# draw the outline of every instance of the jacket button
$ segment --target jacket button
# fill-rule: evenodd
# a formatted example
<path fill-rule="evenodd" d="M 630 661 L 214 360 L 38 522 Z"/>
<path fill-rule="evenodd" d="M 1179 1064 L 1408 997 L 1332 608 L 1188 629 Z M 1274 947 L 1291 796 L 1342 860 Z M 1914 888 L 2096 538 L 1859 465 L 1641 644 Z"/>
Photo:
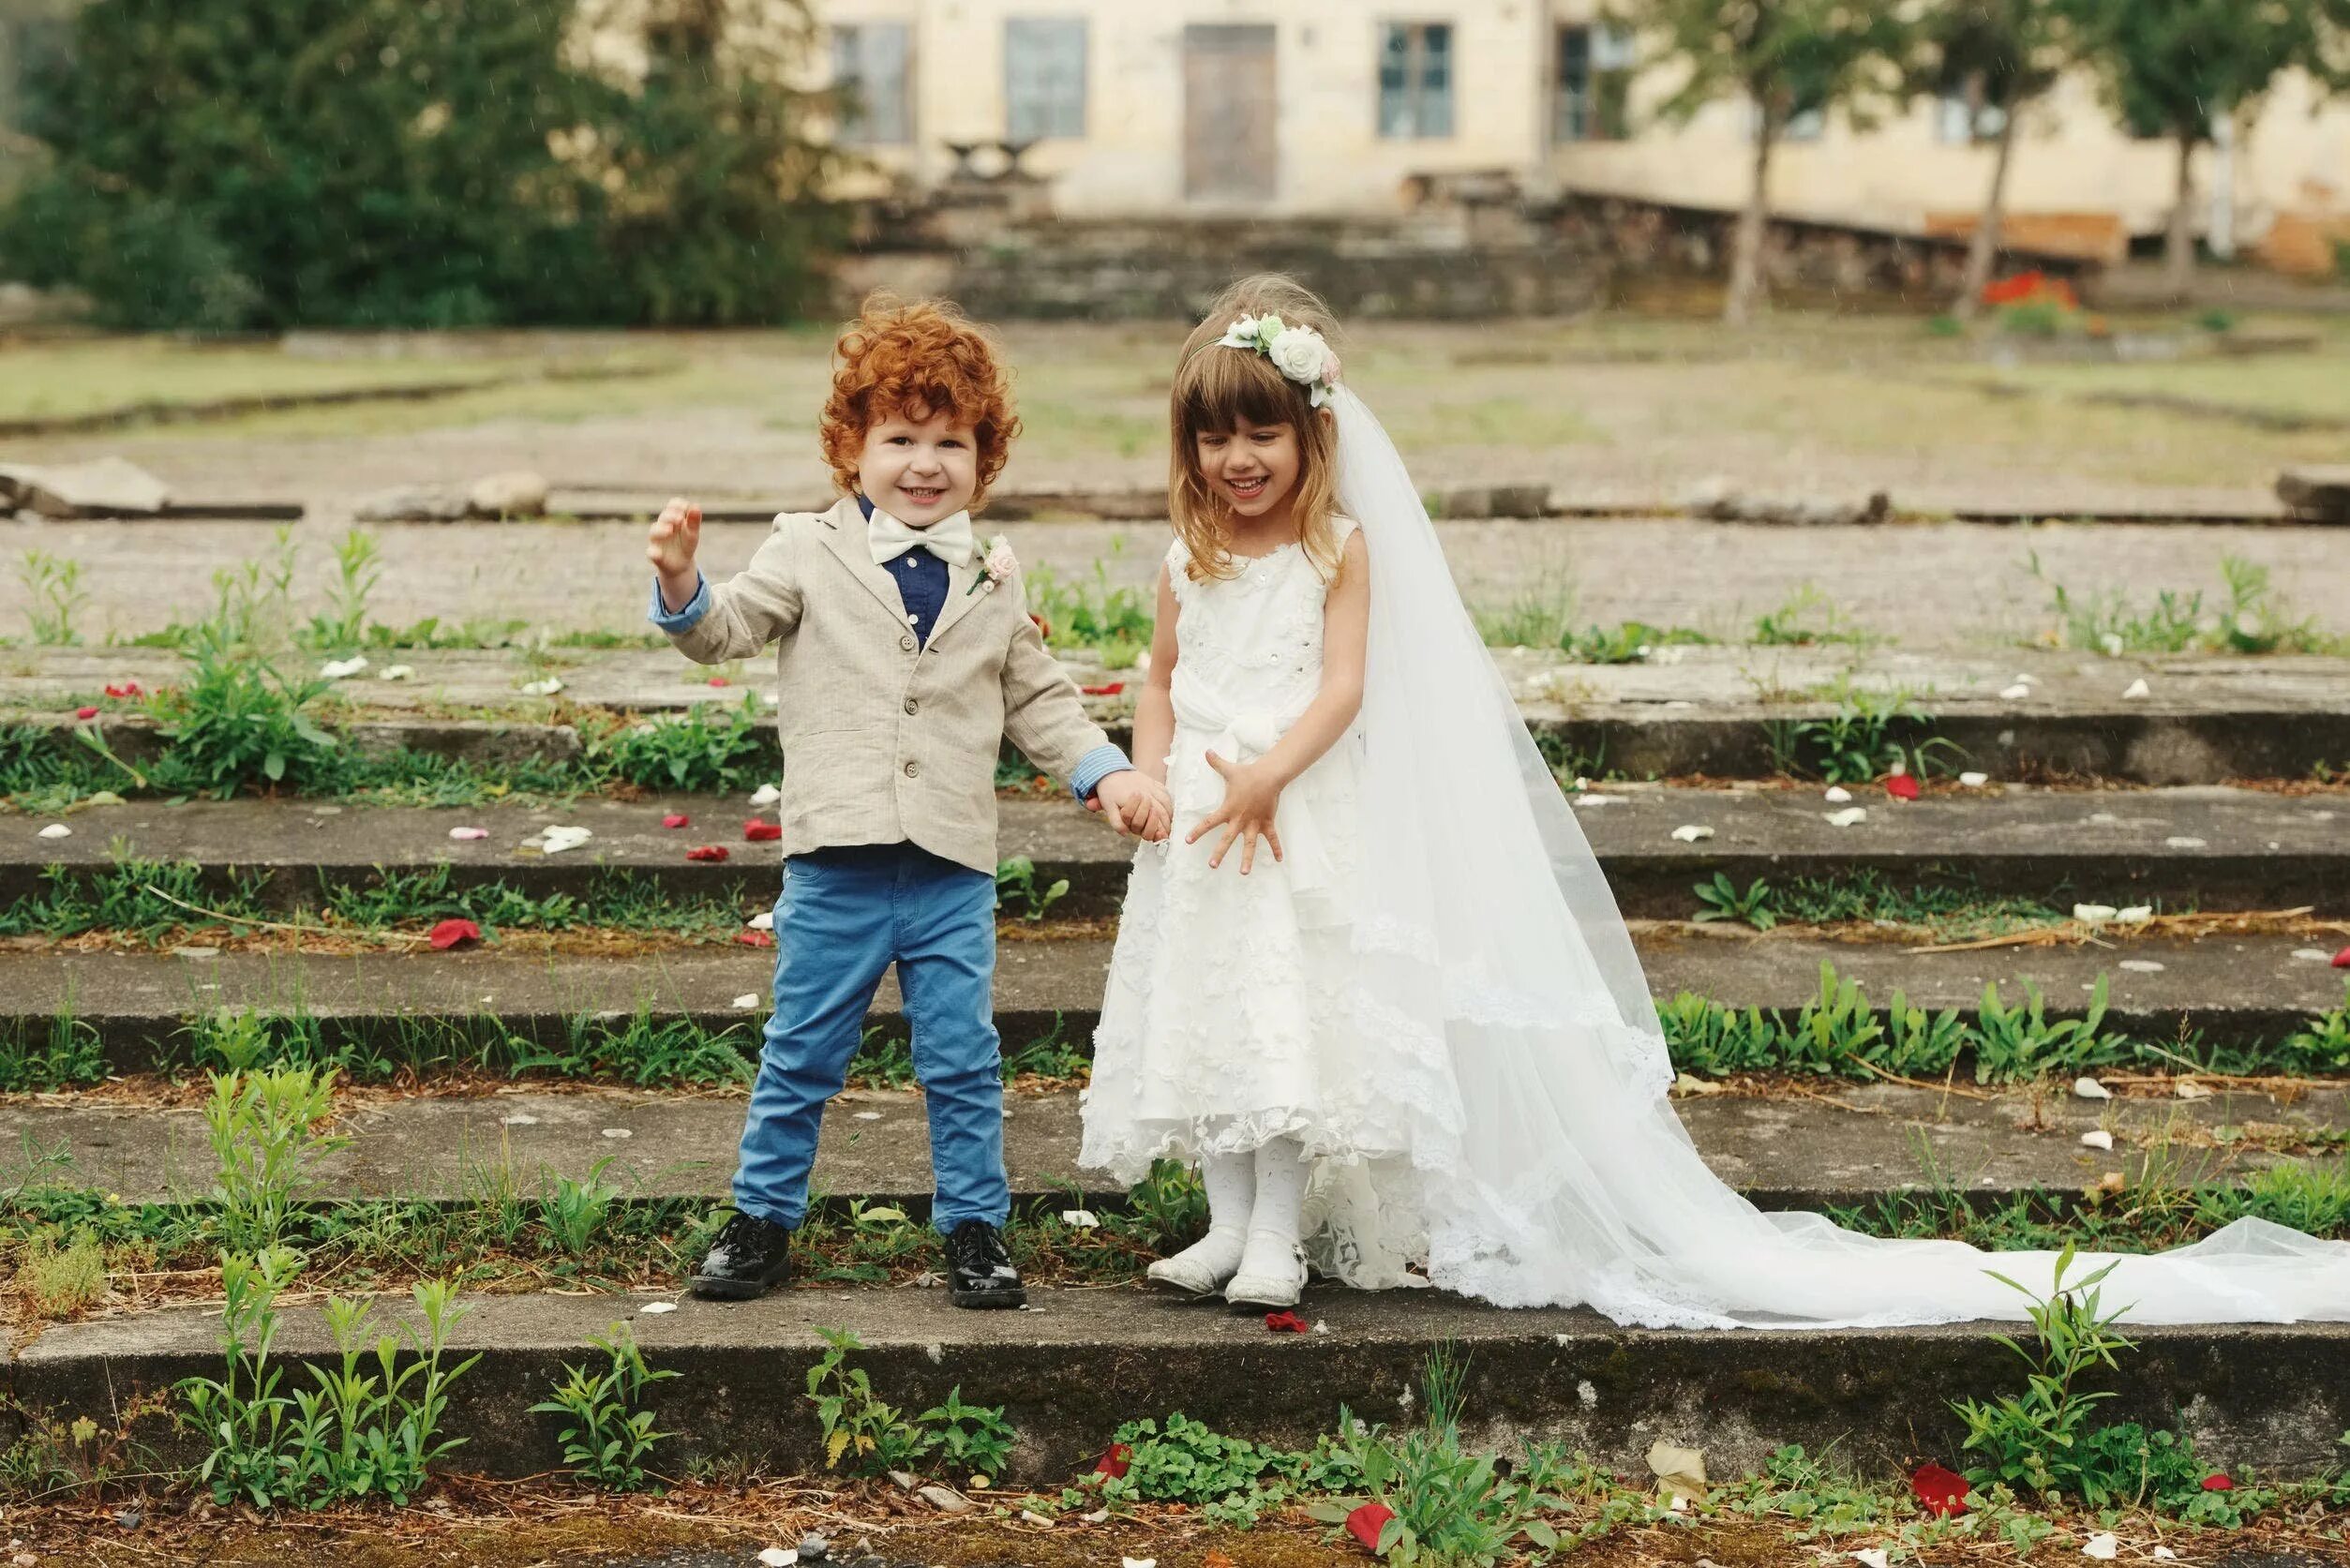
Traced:
<path fill-rule="evenodd" d="M 904 770 L 905 775 L 910 779 L 919 777 L 920 770 L 918 761 L 909 760 L 905 764 Z"/>
<path fill-rule="evenodd" d="M 902 650 L 910 652 L 915 650 L 917 646 L 916 639 L 909 634 L 901 636 L 900 643 Z"/>
<path fill-rule="evenodd" d="M 904 711 L 910 716 L 918 711 L 918 701 L 908 696 L 904 703 Z"/>

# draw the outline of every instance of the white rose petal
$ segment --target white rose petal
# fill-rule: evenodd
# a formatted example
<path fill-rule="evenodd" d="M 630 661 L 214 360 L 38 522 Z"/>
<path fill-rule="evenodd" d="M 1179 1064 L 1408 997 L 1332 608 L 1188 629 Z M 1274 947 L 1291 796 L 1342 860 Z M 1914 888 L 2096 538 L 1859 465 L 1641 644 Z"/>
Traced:
<path fill-rule="evenodd" d="M 462 826 L 450 829 L 448 835 L 451 840 L 461 842 L 469 842 L 486 840 L 489 835 L 488 830 L 478 827 L 467 827 Z"/>
<path fill-rule="evenodd" d="M 1623 803 L 1623 798 L 1600 794 L 1582 793 L 1573 797 L 1573 803 L 1579 808 L 1594 807 Z"/>
<path fill-rule="evenodd" d="M 2141 678 L 2133 681 L 2121 694 L 2124 700 L 2145 699 L 2150 696 L 2150 687 L 2145 679 Z"/>
<path fill-rule="evenodd" d="M 535 696 L 550 696 L 564 689 L 564 683 L 559 677 L 550 677 L 526 683 L 519 688 L 522 694 Z"/>
<path fill-rule="evenodd" d="M 539 1125 L 540 1118 L 525 1113 L 514 1113 L 501 1118 L 501 1126 L 532 1126 Z"/>
<path fill-rule="evenodd" d="M 403 664 L 386 667 L 379 673 L 378 679 L 384 681 L 399 681 L 412 679 L 415 673 L 412 667 Z"/>
<path fill-rule="evenodd" d="M 44 840 L 62 840 L 72 836 L 72 830 L 69 826 L 62 823 L 52 823 L 39 829 L 37 836 Z"/>
<path fill-rule="evenodd" d="M 1087 1209 L 1072 1209 L 1061 1212 L 1059 1217 L 1063 1223 L 1076 1229 L 1086 1230 L 1098 1228 L 1100 1224 L 1099 1217 Z"/>
<path fill-rule="evenodd" d="M 677 1303 L 666 1301 L 656 1301 L 644 1305 L 639 1310 L 639 1315 L 662 1315 L 677 1310 Z"/>
<path fill-rule="evenodd" d="M 756 993 L 744 993 L 733 998 L 732 1008 L 741 1010 L 756 1009 L 760 1004 L 762 998 Z"/>
<path fill-rule="evenodd" d="M 2110 656 L 2118 657 L 2124 652 L 2125 645 L 2118 634 L 2108 632 L 2101 636 L 2099 640 L 2101 648 Z"/>
<path fill-rule="evenodd" d="M 1866 808 L 1858 806 L 1849 806 L 1840 811 L 1826 814 L 1825 819 L 1833 826 L 1839 828 L 1849 828 L 1865 820 L 1867 815 Z"/>
<path fill-rule="evenodd" d="M 1676 842 L 1694 843 L 1709 839 L 1714 836 L 1714 830 L 1711 826 L 1696 825 L 1684 825 L 1673 829 L 1670 836 Z"/>
<path fill-rule="evenodd" d="M 575 849 L 589 842 L 593 836 L 591 829 L 575 826 L 551 826 L 546 828 L 532 841 L 545 854 L 551 855 Z"/>
<path fill-rule="evenodd" d="M 2091 925 L 2102 924 L 2114 919 L 2118 913 L 2118 907 L 2095 903 L 2075 903 L 2072 912 L 2073 919 Z"/>
<path fill-rule="evenodd" d="M 749 917 L 745 923 L 749 929 L 770 931 L 773 930 L 773 911 L 765 910 Z"/>
<path fill-rule="evenodd" d="M 796 1568 L 799 1554 L 794 1550 L 771 1546 L 762 1549 L 757 1555 L 757 1561 L 765 1568 Z"/>
<path fill-rule="evenodd" d="M 876 1121 L 883 1119 L 883 1113 L 872 1111 L 861 1111 L 853 1113 L 854 1119 L 865 1121 Z"/>
<path fill-rule="evenodd" d="M 1834 804 L 1848 804 L 1852 799 L 1850 792 L 1842 786 L 1833 785 L 1824 792 L 1823 799 L 1828 802 Z"/>
<path fill-rule="evenodd" d="M 2081 1549 L 2084 1556 L 2102 1561 L 2110 1561 L 2118 1557 L 2118 1544 L 2116 1534 L 2109 1531 L 2101 1531 L 2092 1535 Z"/>
<path fill-rule="evenodd" d="M 2150 920 L 2153 913 L 2150 905 L 2121 906 L 2116 913 L 2115 918 L 2118 923 L 2131 924 L 2142 924 Z"/>
<path fill-rule="evenodd" d="M 2005 688 L 1998 694 L 2003 700 L 2019 701 L 2028 698 L 2032 694 L 2029 686 L 2017 682 Z"/>
<path fill-rule="evenodd" d="M 2113 1096 L 2108 1088 L 2093 1077 L 2083 1076 L 2075 1079 L 2072 1086 L 2072 1092 L 2075 1098 L 2099 1100 L 2110 1099 Z"/>
<path fill-rule="evenodd" d="M 1886 1549 L 1881 1547 L 1872 1547 L 1851 1552 L 1848 1555 L 1851 1561 L 1864 1565 L 1864 1568 L 1888 1568 L 1888 1555 Z"/>
<path fill-rule="evenodd" d="M 2165 1546 L 2158 1545 L 2151 1549 L 2151 1557 L 2156 1560 L 2177 1561 L 2177 1555 L 2175 1551 Z"/>
<path fill-rule="evenodd" d="M 1987 773 L 1972 770 L 1961 772 L 1958 776 L 1958 783 L 1963 786 L 1970 788 L 1982 788 L 1989 782 Z"/>
<path fill-rule="evenodd" d="M 625 1140 L 633 1137 L 633 1130 L 621 1127 L 606 1127 L 601 1130 L 601 1136 L 608 1140 Z"/>
<path fill-rule="evenodd" d="M 368 667 L 368 660 L 363 655 L 355 655 L 348 659 L 331 661 L 322 665 L 321 671 L 321 678 L 331 680 L 341 679 L 362 672 Z"/>
<path fill-rule="evenodd" d="M 2081 1145 L 2110 1152 L 2114 1146 L 2113 1135 L 2108 1131 L 2103 1129 L 2094 1129 L 2082 1134 L 2079 1140 Z"/>
<path fill-rule="evenodd" d="M 1128 1557 L 1121 1557 L 1121 1568 L 1157 1568 L 1156 1559 L 1139 1559 Z"/>
<path fill-rule="evenodd" d="M 2174 1092 L 2177 1098 L 2192 1101 L 2213 1098 L 2213 1091 L 2201 1083 L 2191 1080 L 2181 1080 L 2175 1084 Z"/>
<path fill-rule="evenodd" d="M 2165 847 L 2177 849 L 2199 849 L 2207 846 L 2207 841 L 2199 836 L 2177 835 L 2165 839 Z"/>
<path fill-rule="evenodd" d="M 2148 974 L 2163 972 L 2165 966 L 2158 961 L 2139 959 L 2122 960 L 2118 967 L 2127 972 Z"/>
<path fill-rule="evenodd" d="M 2322 949 L 2311 948 L 2295 949 L 2291 956 L 2298 960 L 2330 963 L 2333 955 Z"/>
<path fill-rule="evenodd" d="M 782 798 L 782 792 L 776 784 L 767 784 L 758 787 L 749 798 L 749 804 L 756 808 L 764 808 L 778 803 Z"/>

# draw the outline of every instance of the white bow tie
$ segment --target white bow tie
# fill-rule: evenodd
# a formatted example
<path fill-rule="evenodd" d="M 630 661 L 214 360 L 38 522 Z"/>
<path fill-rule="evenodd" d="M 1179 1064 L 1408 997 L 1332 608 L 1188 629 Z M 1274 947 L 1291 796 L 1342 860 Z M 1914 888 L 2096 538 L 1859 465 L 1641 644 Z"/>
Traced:
<path fill-rule="evenodd" d="M 970 514 L 963 510 L 924 529 L 915 529 L 876 506 L 868 520 L 868 542 L 876 565 L 884 564 L 913 548 L 924 548 L 950 566 L 967 566 L 976 550 Z"/>

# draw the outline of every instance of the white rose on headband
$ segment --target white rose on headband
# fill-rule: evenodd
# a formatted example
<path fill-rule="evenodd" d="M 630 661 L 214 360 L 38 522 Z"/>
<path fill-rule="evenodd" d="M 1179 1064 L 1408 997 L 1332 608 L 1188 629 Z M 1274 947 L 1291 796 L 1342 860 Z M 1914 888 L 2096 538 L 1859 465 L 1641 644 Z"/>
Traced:
<path fill-rule="evenodd" d="M 1285 330 L 1273 339 L 1266 352 L 1275 367 L 1287 379 L 1310 386 L 1324 380 L 1325 366 L 1333 356 L 1325 340 L 1311 328 L 1293 327 Z"/>

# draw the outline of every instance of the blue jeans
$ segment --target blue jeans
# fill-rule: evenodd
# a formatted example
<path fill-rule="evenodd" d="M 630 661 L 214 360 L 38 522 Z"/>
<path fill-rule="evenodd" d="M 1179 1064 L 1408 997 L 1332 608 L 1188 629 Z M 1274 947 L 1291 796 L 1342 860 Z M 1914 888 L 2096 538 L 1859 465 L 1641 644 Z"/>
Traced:
<path fill-rule="evenodd" d="M 795 1230 L 803 1218 L 824 1103 L 842 1089 L 878 982 L 893 960 L 911 1031 L 914 1068 L 924 1091 L 936 1187 L 933 1224 L 943 1232 L 972 1217 L 1001 1226 L 1009 1217 L 1010 1192 L 1004 1166 L 1001 1060 L 993 1010 L 995 886 L 992 877 L 906 844 L 822 850 L 788 859 L 774 921 L 777 958 L 773 999 L 732 1189 L 738 1209 Z"/>

